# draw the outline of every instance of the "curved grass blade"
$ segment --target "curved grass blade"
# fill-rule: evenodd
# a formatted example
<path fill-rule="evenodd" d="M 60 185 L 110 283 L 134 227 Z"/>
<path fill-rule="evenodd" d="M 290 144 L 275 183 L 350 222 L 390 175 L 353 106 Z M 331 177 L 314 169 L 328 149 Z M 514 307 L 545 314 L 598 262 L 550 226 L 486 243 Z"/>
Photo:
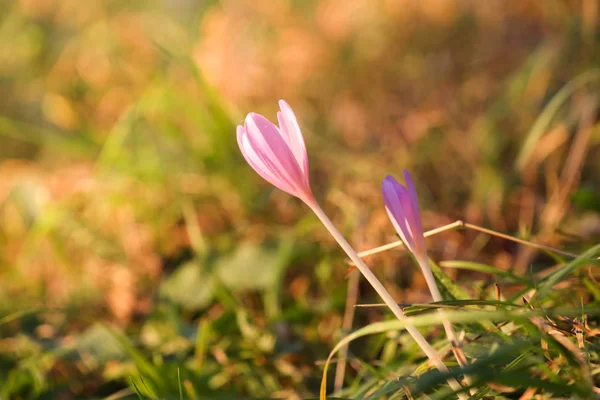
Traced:
<path fill-rule="evenodd" d="M 412 317 L 408 317 L 403 321 L 387 321 L 375 323 L 364 327 L 341 339 L 331 351 L 324 365 L 324 369 L 320 389 L 320 399 L 326 400 L 327 378 L 327 374 L 330 362 L 337 351 L 342 347 L 354 340 L 363 336 L 379 333 L 402 329 L 408 324 L 418 327 L 425 326 L 437 325 L 441 324 L 444 318 L 454 323 L 475 323 L 511 320 L 524 322 L 533 317 L 557 315 L 564 316 L 579 316 L 583 313 L 590 315 L 600 315 L 600 305 L 593 305 L 585 309 L 579 308 L 562 308 L 543 310 L 532 310 L 524 308 L 520 308 L 516 310 L 510 310 L 501 309 L 494 311 L 448 311 L 441 315 L 438 313 L 433 313 Z"/>
<path fill-rule="evenodd" d="M 441 267 L 468 270 L 482 272 L 487 273 L 498 276 L 520 283 L 524 284 L 528 286 L 533 286 L 532 282 L 524 278 L 519 277 L 508 271 L 505 271 L 495 267 L 484 264 L 467 261 L 453 260 L 449 261 L 443 261 L 439 263 Z"/>
<path fill-rule="evenodd" d="M 517 170 L 522 170 L 527 162 L 536 144 L 547 129 L 556 114 L 560 108 L 573 93 L 582 86 L 600 79 L 600 69 L 592 69 L 581 74 L 569 81 L 552 99 L 540 115 L 528 133 L 522 148 L 517 158 L 516 164 Z"/>
<path fill-rule="evenodd" d="M 596 259 L 597 256 L 600 251 L 600 244 L 591 248 L 569 263 L 550 274 L 538 284 L 537 291 L 534 295 L 531 300 L 542 300 L 551 291 L 552 287 L 563 280 L 569 275 L 573 273 L 579 269 L 589 265 L 600 265 L 600 260 Z"/>

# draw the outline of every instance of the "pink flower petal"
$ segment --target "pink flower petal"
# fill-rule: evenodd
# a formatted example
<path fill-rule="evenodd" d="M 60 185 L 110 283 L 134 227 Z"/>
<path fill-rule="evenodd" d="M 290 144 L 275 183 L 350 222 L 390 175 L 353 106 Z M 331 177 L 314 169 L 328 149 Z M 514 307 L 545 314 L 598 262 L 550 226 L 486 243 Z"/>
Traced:
<path fill-rule="evenodd" d="M 280 104 L 282 111 L 278 117 L 285 131 L 281 131 L 267 119 L 259 114 L 249 113 L 244 122 L 244 126 L 237 126 L 237 137 L 238 145 L 244 157 L 252 168 L 263 178 L 280 189 L 301 199 L 310 205 L 314 200 L 308 178 L 308 163 L 306 151 L 300 129 L 292 110 L 283 100 Z"/>
<path fill-rule="evenodd" d="M 296 195 L 294 188 L 292 187 L 278 176 L 274 171 L 271 164 L 267 162 L 263 156 L 257 153 L 250 143 L 248 137 L 247 133 L 244 127 L 238 125 L 237 130 L 237 140 L 242 154 L 248 163 L 261 177 L 280 189 L 292 195 Z"/>
<path fill-rule="evenodd" d="M 308 160 L 307 153 L 302 133 L 294 113 L 290 106 L 283 100 L 280 100 L 279 104 L 281 111 L 277 113 L 280 131 L 288 145 L 306 177 L 308 177 Z"/>
<path fill-rule="evenodd" d="M 304 184 L 303 174 L 298 164 L 289 147 L 281 135 L 277 127 L 264 117 L 258 114 L 250 113 L 245 121 L 245 126 L 251 146 L 268 161 L 272 165 L 272 169 L 280 178 L 284 180 L 298 191 L 302 191 Z"/>

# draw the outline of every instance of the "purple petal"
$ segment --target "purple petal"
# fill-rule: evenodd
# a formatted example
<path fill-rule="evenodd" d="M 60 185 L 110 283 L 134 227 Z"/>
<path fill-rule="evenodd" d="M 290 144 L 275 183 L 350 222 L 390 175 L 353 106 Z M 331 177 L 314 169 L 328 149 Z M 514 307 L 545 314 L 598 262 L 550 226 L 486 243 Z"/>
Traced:
<path fill-rule="evenodd" d="M 410 198 L 410 203 L 413 214 L 415 218 L 415 222 L 418 229 L 421 234 L 423 233 L 420 210 L 418 199 L 414 182 L 409 172 L 405 170 L 404 173 L 407 191 Z"/>
<path fill-rule="evenodd" d="M 410 207 L 410 199 L 408 193 L 406 189 L 403 185 L 398 183 L 396 189 L 400 204 L 405 217 L 407 222 L 407 226 L 410 231 L 412 237 L 414 237 L 414 218 L 412 213 L 412 209 Z"/>
<path fill-rule="evenodd" d="M 416 240 L 422 245 L 423 250 L 425 250 L 425 245 L 420 209 L 418 199 L 414 182 L 409 172 L 405 169 L 404 174 L 406 185 L 407 192 L 409 197 L 409 207 L 410 207 L 413 220 L 411 224 L 414 228 L 413 232 L 414 232 Z"/>
<path fill-rule="evenodd" d="M 407 220 L 403 208 L 401 201 L 401 193 L 404 189 L 391 175 L 387 175 L 382 184 L 382 193 L 387 212 L 394 227 L 409 250 L 414 251 L 414 241 L 410 230 L 407 224 Z"/>

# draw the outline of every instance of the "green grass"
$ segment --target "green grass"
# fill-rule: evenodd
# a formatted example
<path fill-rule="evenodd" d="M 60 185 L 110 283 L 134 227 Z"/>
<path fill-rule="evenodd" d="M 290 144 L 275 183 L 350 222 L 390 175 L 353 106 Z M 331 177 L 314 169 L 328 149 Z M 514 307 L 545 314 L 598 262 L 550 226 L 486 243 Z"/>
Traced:
<path fill-rule="evenodd" d="M 275 1 L 269 8 L 253 2 L 81 1 L 0 0 L 0 398 L 5 399 L 315 399 L 323 391 L 332 399 L 454 398 L 443 374 L 429 367 L 420 349 L 384 307 L 353 307 L 381 302 L 362 281 L 357 299 L 345 299 L 353 284 L 341 251 L 305 205 L 263 182 L 242 159 L 235 140 L 235 126 L 252 110 L 274 119 L 277 99 L 285 98 L 297 113 L 307 142 L 313 191 L 328 214 L 358 251 L 396 240 L 379 195 L 382 177 L 408 168 L 416 179 L 426 229 L 438 227 L 458 219 L 580 255 L 577 259 L 535 250 L 472 230 L 448 231 L 427 240 L 432 264 L 445 301 L 432 305 L 419 270 L 402 250 L 390 250 L 366 260 L 429 341 L 443 354 L 451 375 L 461 380 L 465 371 L 475 380 L 471 398 L 596 398 L 600 384 L 599 300 L 600 132 L 597 121 L 600 55 L 597 27 L 581 14 L 593 1 L 506 4 L 496 10 L 485 4 L 448 1 L 395 8 L 395 2 Z M 463 337 L 470 369 L 461 372 L 454 360 L 435 309 L 442 307 Z M 346 344 L 349 348 L 341 389 L 333 381 Z M 341 328 L 348 307 L 355 313 L 350 329 Z"/>

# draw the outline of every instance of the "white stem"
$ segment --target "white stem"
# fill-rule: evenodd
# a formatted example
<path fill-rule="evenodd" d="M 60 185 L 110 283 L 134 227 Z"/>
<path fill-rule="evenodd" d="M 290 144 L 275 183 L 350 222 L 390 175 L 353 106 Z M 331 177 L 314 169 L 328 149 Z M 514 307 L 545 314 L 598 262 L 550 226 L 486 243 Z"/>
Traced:
<path fill-rule="evenodd" d="M 312 204 L 308 204 L 330 233 L 342 248 L 382 299 L 398 319 L 402 321 L 406 321 L 406 316 L 396 302 L 369 268 L 362 260 L 334 225 L 317 203 Z M 437 353 L 417 329 L 412 325 L 406 324 L 406 329 L 437 369 L 443 372 L 449 372 L 447 368 Z M 462 390 L 461 385 L 453 378 L 449 378 L 447 381 L 451 388 L 457 392 Z M 458 398 L 463 399 L 469 398 L 463 393 L 459 393 Z"/>

